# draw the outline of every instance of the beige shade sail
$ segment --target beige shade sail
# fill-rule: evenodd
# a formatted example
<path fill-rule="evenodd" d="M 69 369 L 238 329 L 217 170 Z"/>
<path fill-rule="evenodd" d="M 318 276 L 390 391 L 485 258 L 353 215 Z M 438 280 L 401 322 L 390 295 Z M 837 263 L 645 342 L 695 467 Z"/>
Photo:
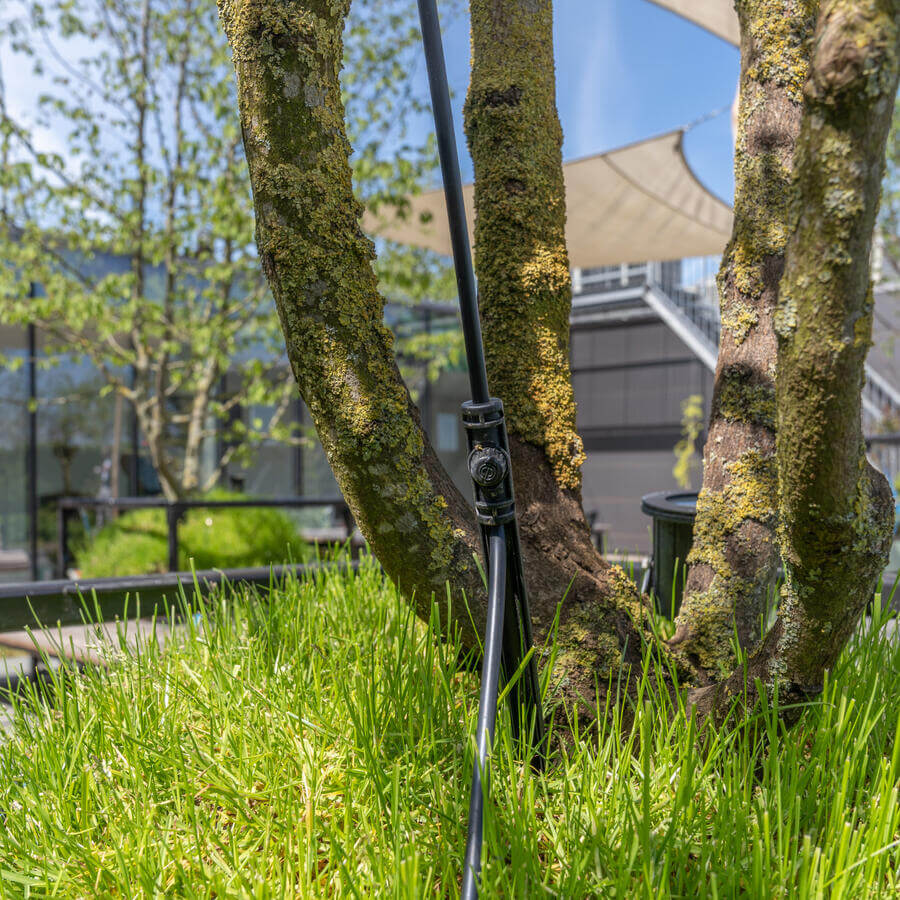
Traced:
<path fill-rule="evenodd" d="M 571 266 L 581 268 L 651 260 L 667 260 L 721 253 L 731 233 L 732 210 L 697 181 L 682 152 L 682 130 L 630 145 L 563 165 L 567 210 L 566 236 Z M 372 235 L 450 255 L 451 247 L 443 189 L 438 189 L 411 197 L 405 217 L 378 218 L 367 213 L 363 220 L 363 228 Z M 472 184 L 463 188 L 470 236 L 474 233 Z"/>
<path fill-rule="evenodd" d="M 670 10 L 702 27 L 737 47 L 740 43 L 740 35 L 738 17 L 734 7 L 734 0 L 650 0 L 658 5 Z"/>

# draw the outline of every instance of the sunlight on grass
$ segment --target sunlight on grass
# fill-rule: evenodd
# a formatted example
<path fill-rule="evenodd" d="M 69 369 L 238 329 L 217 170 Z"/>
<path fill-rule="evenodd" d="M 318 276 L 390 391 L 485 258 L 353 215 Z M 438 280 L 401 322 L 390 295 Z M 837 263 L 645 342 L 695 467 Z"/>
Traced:
<path fill-rule="evenodd" d="M 431 630 L 414 620 L 373 562 L 364 561 L 358 574 L 326 574 L 270 592 L 234 591 L 188 620 L 188 632 L 165 650 L 145 645 L 108 670 L 58 674 L 42 694 L 34 688 L 14 698 L 14 732 L 0 747 L 0 890 L 3 896 L 406 897 L 453 896 L 458 892 L 478 683 L 451 646 L 434 640 L 441 607 L 435 606 Z M 485 828 L 484 896 L 633 897 L 887 897 L 900 892 L 896 861 L 900 835 L 899 644 L 872 628 L 855 639 L 820 699 L 771 754 L 754 745 L 747 729 L 719 735 L 701 755 L 693 726 L 645 694 L 637 701 L 635 721 L 622 740 L 610 726 L 596 739 L 556 752 L 544 776 L 519 762 L 502 716 Z M 769 709 L 756 722 L 776 741 L 779 725 Z"/>

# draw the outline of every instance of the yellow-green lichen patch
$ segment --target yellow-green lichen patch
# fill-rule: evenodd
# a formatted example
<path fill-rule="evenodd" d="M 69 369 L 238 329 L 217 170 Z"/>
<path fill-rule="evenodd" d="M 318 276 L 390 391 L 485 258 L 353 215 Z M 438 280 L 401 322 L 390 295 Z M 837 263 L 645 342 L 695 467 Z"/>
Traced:
<path fill-rule="evenodd" d="M 647 613 L 640 595 L 634 582 L 619 565 L 612 565 L 606 574 L 609 596 L 613 604 L 624 611 L 630 616 L 636 627 L 640 629 Z"/>
<path fill-rule="evenodd" d="M 819 5 L 818 0 L 738 0 L 736 6 L 743 21 L 747 23 L 752 45 L 751 63 L 748 67 L 748 77 L 761 82 L 770 81 L 785 89 L 795 102 L 800 102 L 807 77 L 810 57 L 810 45 L 817 18 Z"/>
<path fill-rule="evenodd" d="M 761 561 L 754 572 L 735 571 L 734 558 L 746 559 L 749 548 L 741 547 L 742 529 L 747 522 L 755 522 L 773 529 L 776 517 L 776 463 L 774 455 L 751 449 L 725 465 L 726 485 L 719 492 L 701 491 L 698 500 L 692 548 L 687 561 L 692 566 L 709 566 L 711 577 L 702 589 L 686 592 L 678 618 L 679 625 L 688 628 L 689 638 L 677 652 L 683 657 L 688 657 L 709 676 L 725 675 L 733 666 L 735 629 L 747 639 L 746 631 L 758 631 L 754 616 L 762 611 L 771 573 L 769 565 Z M 754 552 L 764 560 L 771 559 L 772 553 L 757 546 Z"/>
<path fill-rule="evenodd" d="M 503 401 L 511 433 L 543 450 L 560 487 L 578 489 L 584 454 L 575 426 L 575 405 L 569 366 L 569 319 L 571 288 L 565 237 L 565 202 L 561 154 L 562 134 L 556 109 L 552 33 L 552 10 L 549 0 L 525 4 L 501 4 L 494 0 L 474 0 L 471 5 L 473 54 L 471 83 L 465 106 L 466 132 L 475 167 L 475 258 L 490 390 Z"/>
<path fill-rule="evenodd" d="M 611 677 L 615 679 L 622 667 L 622 653 L 617 641 L 612 635 L 596 632 L 577 622 L 572 622 L 565 630 L 561 629 L 558 639 L 560 650 L 557 656 L 554 671 L 555 678 L 576 676 L 577 680 L 590 685 L 597 679 L 601 684 Z"/>
<path fill-rule="evenodd" d="M 759 322 L 759 316 L 756 310 L 739 300 L 737 300 L 728 305 L 727 310 L 723 310 L 721 319 L 723 328 L 730 333 L 735 344 L 739 346 L 743 343 L 749 333 Z"/>
<path fill-rule="evenodd" d="M 733 574 L 726 577 L 717 573 L 704 591 L 690 594 L 684 597 L 681 614 L 691 623 L 690 655 L 694 664 L 713 677 L 721 677 L 730 673 L 734 665 L 735 610 L 759 589 L 755 582 Z"/>
<path fill-rule="evenodd" d="M 731 370 L 722 372 L 717 383 L 714 403 L 716 412 L 728 421 L 761 426 L 774 429 L 776 412 L 774 384 L 750 380 L 749 374 L 740 367 L 735 367 Z"/>
<path fill-rule="evenodd" d="M 718 492 L 700 490 L 693 535 L 693 546 L 688 558 L 689 564 L 704 563 L 710 566 L 716 574 L 728 579 L 734 574 L 727 559 L 728 539 L 737 532 L 746 521 L 755 521 L 765 525 L 774 525 L 777 481 L 775 459 L 773 455 L 750 449 L 741 454 L 737 459 L 725 465 L 727 480 L 723 489 Z"/>

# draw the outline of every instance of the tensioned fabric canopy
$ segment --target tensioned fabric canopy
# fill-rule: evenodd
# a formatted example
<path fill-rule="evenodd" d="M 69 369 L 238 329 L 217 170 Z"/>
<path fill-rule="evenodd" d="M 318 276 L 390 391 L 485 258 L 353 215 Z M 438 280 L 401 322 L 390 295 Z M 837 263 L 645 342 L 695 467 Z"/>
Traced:
<path fill-rule="evenodd" d="M 740 45 L 740 36 L 738 18 L 734 6 L 734 0 L 650 0 L 658 5 L 668 9 L 708 30 L 726 41 L 735 45 Z"/>
<path fill-rule="evenodd" d="M 668 260 L 721 253 L 731 233 L 732 217 L 730 208 L 701 185 L 687 163 L 682 150 L 683 131 L 679 130 L 563 165 L 567 211 L 566 236 L 570 265 L 581 268 L 651 260 Z M 405 217 L 377 218 L 367 213 L 362 225 L 369 234 L 451 255 L 451 249 L 447 217 L 442 188 L 411 197 Z M 474 233 L 472 184 L 463 188 L 470 236 Z"/>

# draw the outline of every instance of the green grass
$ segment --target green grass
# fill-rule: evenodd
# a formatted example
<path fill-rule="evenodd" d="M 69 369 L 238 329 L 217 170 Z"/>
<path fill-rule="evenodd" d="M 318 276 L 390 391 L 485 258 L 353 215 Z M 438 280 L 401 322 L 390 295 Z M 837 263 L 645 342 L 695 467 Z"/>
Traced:
<path fill-rule="evenodd" d="M 309 548 L 300 536 L 290 516 L 275 508 L 199 508 L 188 511 L 179 525 L 179 569 L 187 571 L 192 566 L 197 570 L 278 564 L 289 558 L 302 563 L 309 555 Z M 167 530 L 165 512 L 159 508 L 126 512 L 107 524 L 88 540 L 76 554 L 76 567 L 83 578 L 151 573 L 167 571 Z M 209 499 L 240 499 L 239 495 L 216 490 L 208 495 Z"/>
<path fill-rule="evenodd" d="M 32 692 L 14 700 L 14 735 L 0 746 L 0 890 L 3 896 L 126 897 L 455 897 L 460 879 L 478 677 L 462 669 L 453 648 L 434 639 L 438 607 L 430 629 L 415 621 L 373 564 L 365 561 L 358 576 L 333 574 L 256 595 L 231 592 L 208 607 L 183 639 L 163 652 L 147 645 L 109 669 L 56 676 L 46 700 Z M 773 710 L 762 710 L 757 721 L 780 750 L 766 753 L 743 730 L 720 733 L 701 756 L 692 725 L 640 700 L 633 728 L 556 752 L 544 776 L 519 763 L 501 715 L 487 817 L 483 897 L 898 897 L 900 646 L 874 627 L 852 643 L 819 701 L 806 710 L 800 724 L 781 739 Z"/>

